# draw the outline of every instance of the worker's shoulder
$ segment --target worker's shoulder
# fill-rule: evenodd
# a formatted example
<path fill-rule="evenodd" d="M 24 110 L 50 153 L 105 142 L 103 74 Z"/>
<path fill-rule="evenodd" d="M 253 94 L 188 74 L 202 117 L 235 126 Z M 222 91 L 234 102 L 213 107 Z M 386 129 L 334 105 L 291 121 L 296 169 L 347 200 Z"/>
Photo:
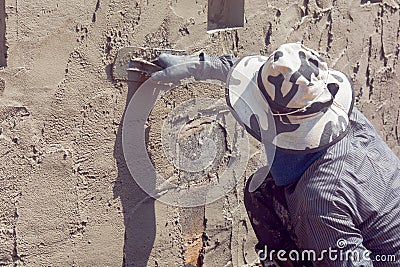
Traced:
<path fill-rule="evenodd" d="M 379 137 L 379 135 L 372 124 L 358 109 L 354 107 L 349 117 L 350 120 L 349 127 L 348 131 L 350 135 L 348 137 L 352 138 L 350 139 L 355 139 L 359 138 L 372 140 Z"/>
<path fill-rule="evenodd" d="M 365 180 L 365 182 L 370 182 L 374 180 L 381 180 L 385 182 L 390 182 L 395 174 L 398 176 L 400 165 L 400 160 L 394 153 L 381 137 L 372 124 L 361 112 L 356 109 L 354 109 L 350 117 L 350 127 L 347 139 L 349 144 L 345 159 L 346 170 L 354 170 L 354 174 L 356 178 Z"/>

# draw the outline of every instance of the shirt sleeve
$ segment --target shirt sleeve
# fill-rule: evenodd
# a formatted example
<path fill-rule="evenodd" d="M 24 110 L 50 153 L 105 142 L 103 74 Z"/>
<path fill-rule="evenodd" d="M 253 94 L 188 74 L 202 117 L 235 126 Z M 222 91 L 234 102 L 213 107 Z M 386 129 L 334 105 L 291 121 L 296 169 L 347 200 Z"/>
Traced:
<path fill-rule="evenodd" d="M 372 260 L 369 258 L 370 252 L 364 245 L 360 229 L 356 226 L 352 214 L 357 211 L 351 206 L 356 204 L 348 199 L 352 190 L 357 190 L 356 188 L 344 186 L 349 178 L 342 171 L 345 167 L 342 160 L 333 160 L 332 162 L 330 157 L 338 158 L 335 153 L 328 154 L 325 158 L 317 160 L 316 164 L 311 167 L 308 174 L 304 178 L 296 187 L 289 201 L 292 205 L 291 216 L 293 229 L 297 238 L 297 242 L 302 251 L 302 255 L 312 255 L 311 259 L 316 267 L 324 267 L 329 266 L 338 267 L 351 266 L 355 267 L 360 266 L 369 267 L 373 266 Z"/>
<path fill-rule="evenodd" d="M 164 53 L 159 56 L 157 60 L 157 64 L 164 69 L 154 73 L 152 77 L 156 77 L 158 81 L 169 83 L 176 83 L 183 79 L 192 77 L 196 80 L 200 80 L 201 81 L 209 79 L 218 80 L 222 82 L 226 82 L 227 77 L 232 66 L 233 66 L 237 59 L 231 55 L 224 55 L 219 57 L 215 56 L 210 56 L 202 52 L 198 55 L 182 56 L 172 55 Z"/>
<path fill-rule="evenodd" d="M 351 218 L 345 214 L 338 214 L 336 211 L 335 214 L 331 214 L 319 215 L 303 213 L 307 215 L 298 219 L 295 229 L 298 238 L 299 246 L 304 249 L 301 253 L 305 256 L 309 255 L 313 257 L 311 259 L 316 267 L 321 266 L 333 266 L 338 267 L 351 266 L 355 267 L 360 266 L 368 267 L 373 266 L 372 260 L 370 258 L 370 251 L 366 249 L 363 243 L 363 239 L 359 231 L 352 222 Z"/>

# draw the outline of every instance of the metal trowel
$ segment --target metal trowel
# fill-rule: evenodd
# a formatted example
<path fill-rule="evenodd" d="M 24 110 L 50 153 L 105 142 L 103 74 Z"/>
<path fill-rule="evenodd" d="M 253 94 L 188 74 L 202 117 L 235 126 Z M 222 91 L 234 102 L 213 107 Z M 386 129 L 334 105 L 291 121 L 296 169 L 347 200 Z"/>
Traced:
<path fill-rule="evenodd" d="M 213 33 L 219 31 L 236 29 L 244 26 L 244 0 L 208 0 L 208 16 L 207 33 Z"/>
<path fill-rule="evenodd" d="M 112 72 L 113 79 L 118 81 L 133 82 L 142 83 L 150 77 L 152 73 L 161 70 L 161 67 L 157 65 L 157 60 L 158 56 L 162 53 L 167 53 L 175 55 L 186 55 L 186 50 L 166 49 L 155 48 L 137 47 L 124 47 L 119 50 L 115 59 Z"/>

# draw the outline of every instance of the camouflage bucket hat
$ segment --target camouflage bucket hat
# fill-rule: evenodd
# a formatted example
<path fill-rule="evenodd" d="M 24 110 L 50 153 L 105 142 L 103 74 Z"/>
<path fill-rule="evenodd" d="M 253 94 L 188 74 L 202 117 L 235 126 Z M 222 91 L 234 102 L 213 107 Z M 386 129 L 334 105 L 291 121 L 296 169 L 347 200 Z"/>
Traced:
<path fill-rule="evenodd" d="M 349 115 L 353 107 L 354 97 L 352 86 L 346 75 L 338 71 L 329 69 L 327 63 L 320 57 L 318 53 L 298 43 L 289 43 L 281 46 L 267 58 L 263 56 L 248 56 L 237 61 L 230 72 L 227 82 L 227 102 L 236 118 L 243 123 L 249 133 L 264 143 L 268 140 L 277 148 L 290 152 L 303 153 L 308 153 L 323 149 L 340 140 L 347 132 L 349 124 Z"/>

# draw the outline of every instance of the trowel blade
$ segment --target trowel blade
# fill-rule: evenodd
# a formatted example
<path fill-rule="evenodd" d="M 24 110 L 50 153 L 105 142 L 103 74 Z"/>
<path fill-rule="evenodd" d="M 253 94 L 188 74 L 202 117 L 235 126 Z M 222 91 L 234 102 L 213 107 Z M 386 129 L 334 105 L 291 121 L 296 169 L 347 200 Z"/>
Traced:
<path fill-rule="evenodd" d="M 244 0 L 208 0 L 208 19 L 207 32 L 212 33 L 218 31 L 228 30 L 232 29 L 236 29 L 244 26 Z"/>

